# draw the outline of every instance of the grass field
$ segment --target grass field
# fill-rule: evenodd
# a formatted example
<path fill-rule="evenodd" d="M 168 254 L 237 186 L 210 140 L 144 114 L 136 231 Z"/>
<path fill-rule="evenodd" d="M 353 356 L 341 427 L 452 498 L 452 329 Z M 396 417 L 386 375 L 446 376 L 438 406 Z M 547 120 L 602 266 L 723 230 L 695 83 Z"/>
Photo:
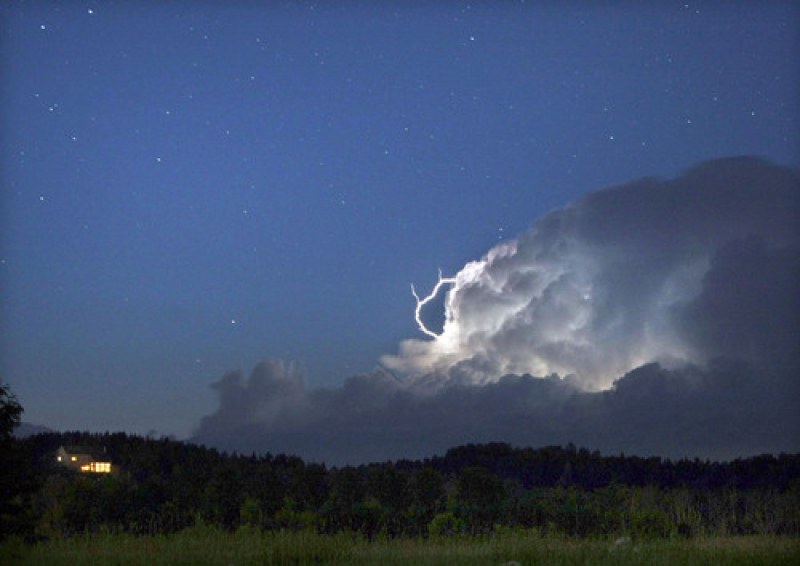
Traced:
<path fill-rule="evenodd" d="M 742 537 L 678 540 L 627 541 L 619 543 L 609 540 L 583 540 L 542 537 L 533 532 L 516 531 L 486 537 L 389 540 L 368 541 L 346 534 L 328 536 L 306 533 L 241 531 L 229 533 L 208 527 L 198 526 L 171 536 L 139 537 L 120 534 L 85 535 L 28 545 L 13 539 L 0 544 L 0 564 L 41 565 L 185 565 L 344 564 L 368 565 L 387 564 L 472 564 L 476 565 L 529 564 L 646 564 L 651 565 L 800 564 L 800 538 Z"/>

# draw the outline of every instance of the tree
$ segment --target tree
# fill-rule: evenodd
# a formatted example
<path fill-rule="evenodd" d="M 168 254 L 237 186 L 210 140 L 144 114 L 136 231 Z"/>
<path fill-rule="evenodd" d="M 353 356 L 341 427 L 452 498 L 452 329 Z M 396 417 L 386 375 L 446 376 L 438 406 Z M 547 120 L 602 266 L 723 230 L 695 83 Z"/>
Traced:
<path fill-rule="evenodd" d="M 24 512 L 29 494 L 34 488 L 33 475 L 27 470 L 29 464 L 19 449 L 12 434 L 14 429 L 19 423 L 23 410 L 8 386 L 0 383 L 0 460 L 2 464 L 0 468 L 0 538 L 7 534 L 14 532 L 20 533 L 29 530 Z"/>
<path fill-rule="evenodd" d="M 358 531 L 360 524 L 360 518 L 359 514 L 366 495 L 366 485 L 358 469 L 350 466 L 339 469 L 334 473 L 328 498 L 321 510 L 324 530 L 328 532 L 336 532 L 342 530 Z"/>
<path fill-rule="evenodd" d="M 462 470 L 458 476 L 456 488 L 456 513 L 459 518 L 463 519 L 472 534 L 477 534 L 491 531 L 500 519 L 502 514 L 503 504 L 506 498 L 505 488 L 502 480 L 484 468 L 478 467 L 467 467 Z"/>
<path fill-rule="evenodd" d="M 433 518 L 444 509 L 446 494 L 443 475 L 437 470 L 426 465 L 414 473 L 411 483 L 411 490 L 413 497 L 411 508 L 411 515 L 412 527 L 415 534 L 425 534 Z"/>
<path fill-rule="evenodd" d="M 380 504 L 381 520 L 381 525 L 391 537 L 398 536 L 402 530 L 406 511 L 411 503 L 411 493 L 409 492 L 406 474 L 391 466 L 382 466 L 369 469 L 368 480 L 368 492 Z"/>
<path fill-rule="evenodd" d="M 23 410 L 22 406 L 18 403 L 16 398 L 11 392 L 9 386 L 0 383 L 0 441 L 4 446 L 11 440 L 13 430 L 19 423 Z"/>

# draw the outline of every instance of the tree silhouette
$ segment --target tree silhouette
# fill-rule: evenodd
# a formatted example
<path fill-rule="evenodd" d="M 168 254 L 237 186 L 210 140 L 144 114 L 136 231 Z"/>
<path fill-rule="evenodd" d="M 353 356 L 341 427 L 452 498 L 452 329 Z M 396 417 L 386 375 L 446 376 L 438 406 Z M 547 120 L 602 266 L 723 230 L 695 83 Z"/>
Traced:
<path fill-rule="evenodd" d="M 18 403 L 16 398 L 11 392 L 9 386 L 0 383 L 0 440 L 4 445 L 11 440 L 13 430 L 19 423 L 23 410 L 22 406 Z"/>
<path fill-rule="evenodd" d="M 23 409 L 14 396 L 7 385 L 0 383 L 0 460 L 2 464 L 0 468 L 0 538 L 9 533 L 25 531 L 25 500 L 23 496 L 28 491 L 32 490 L 32 477 L 24 472 L 25 456 L 17 447 L 12 434 L 15 427 L 19 424 Z"/>

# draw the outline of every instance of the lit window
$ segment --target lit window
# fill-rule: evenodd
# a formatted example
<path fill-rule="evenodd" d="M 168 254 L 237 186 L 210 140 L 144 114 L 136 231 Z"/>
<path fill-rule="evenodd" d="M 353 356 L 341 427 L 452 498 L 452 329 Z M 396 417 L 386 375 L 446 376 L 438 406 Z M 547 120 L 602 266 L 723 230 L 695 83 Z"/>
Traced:
<path fill-rule="evenodd" d="M 111 473 L 111 464 L 107 462 L 92 462 L 88 465 L 83 467 L 82 469 L 96 473 Z"/>
<path fill-rule="evenodd" d="M 57 456 L 57 461 L 61 462 L 62 460 L 62 456 Z"/>
<path fill-rule="evenodd" d="M 75 462 L 76 460 L 77 462 L 77 457 L 75 456 L 71 456 L 71 461 Z"/>

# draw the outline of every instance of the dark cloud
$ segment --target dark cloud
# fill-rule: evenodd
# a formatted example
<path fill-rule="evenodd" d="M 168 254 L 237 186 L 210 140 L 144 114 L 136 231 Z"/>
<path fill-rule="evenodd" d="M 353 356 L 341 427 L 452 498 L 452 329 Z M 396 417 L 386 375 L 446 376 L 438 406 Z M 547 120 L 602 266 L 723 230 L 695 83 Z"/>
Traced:
<path fill-rule="evenodd" d="M 726 356 L 757 361 L 778 360 L 796 358 L 800 349 L 800 249 L 796 245 L 771 248 L 760 238 L 753 236 L 745 239 L 732 241 L 722 246 L 712 258 L 710 267 L 703 279 L 703 286 L 700 294 L 683 309 L 679 309 L 677 317 L 689 343 L 708 356 Z"/>
<path fill-rule="evenodd" d="M 668 370 L 657 364 L 647 364 L 623 376 L 606 392 L 586 392 L 557 377 L 506 376 L 486 385 L 448 384 L 431 395 L 420 395 L 396 386 L 382 369 L 349 381 L 340 389 L 307 391 L 299 417 L 297 404 L 285 405 L 284 413 L 270 423 L 250 419 L 228 420 L 225 427 L 217 427 L 218 419 L 205 418 L 193 440 L 229 450 L 295 453 L 312 460 L 341 464 L 430 455 L 462 443 L 500 440 L 522 445 L 536 446 L 572 442 L 611 453 L 623 452 L 647 455 L 704 457 L 727 459 L 748 454 L 800 450 L 800 420 L 796 414 L 800 393 L 797 381 L 797 367 L 775 366 L 756 369 L 748 364 L 719 361 L 702 368 L 694 365 Z M 232 416 L 236 407 L 221 404 L 220 412 Z M 241 397 L 252 395 L 246 383 L 239 383 Z"/>
<path fill-rule="evenodd" d="M 228 374 L 214 385 L 220 396 L 220 409 L 202 420 L 194 440 L 232 450 L 286 452 L 335 463 L 424 456 L 460 443 L 500 440 L 527 445 L 574 442 L 604 451 L 723 458 L 762 452 L 800 449 L 800 371 L 800 208 L 798 172 L 748 157 L 708 162 L 671 181 L 648 179 L 593 193 L 540 219 L 522 238 L 496 246 L 482 260 L 465 265 L 447 296 L 445 331 L 437 341 L 406 340 L 398 355 L 384 358 L 387 368 L 347 379 L 340 388 L 308 390 L 295 366 L 274 360 L 258 365 L 247 380 L 239 373 Z"/>
<path fill-rule="evenodd" d="M 295 364 L 279 360 L 266 360 L 255 367 L 249 378 L 245 381 L 240 371 L 230 371 L 211 386 L 217 391 L 221 407 L 213 414 L 202 419 L 201 428 L 212 430 L 222 434 L 235 434 L 239 427 L 252 423 L 268 426 L 285 421 L 287 413 L 297 416 L 306 404 L 306 393 L 302 375 Z"/>

